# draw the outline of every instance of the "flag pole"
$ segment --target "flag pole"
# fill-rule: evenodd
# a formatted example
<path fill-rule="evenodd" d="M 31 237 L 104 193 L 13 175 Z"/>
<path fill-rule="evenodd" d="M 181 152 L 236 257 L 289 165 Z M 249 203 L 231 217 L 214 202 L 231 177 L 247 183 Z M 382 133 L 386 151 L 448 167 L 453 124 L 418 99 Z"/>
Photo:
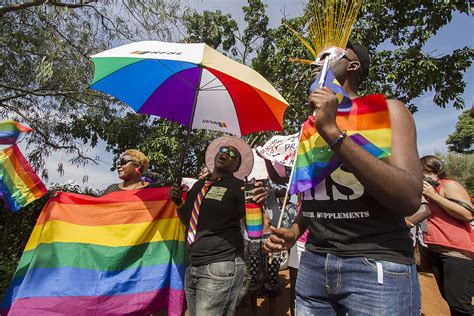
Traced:
<path fill-rule="evenodd" d="M 288 201 L 289 191 L 293 178 L 297 160 L 298 152 L 300 144 L 303 128 L 304 125 L 302 124 L 299 134 L 298 141 L 298 147 L 296 151 L 295 158 L 290 175 L 289 182 L 288 182 L 283 203 L 278 223 L 276 228 L 280 228 L 283 217 L 286 207 Z M 329 56 L 327 56 L 324 61 L 317 87 L 321 89 L 324 85 L 329 67 Z M 317 112 L 315 108 L 312 115 L 315 117 Z"/>

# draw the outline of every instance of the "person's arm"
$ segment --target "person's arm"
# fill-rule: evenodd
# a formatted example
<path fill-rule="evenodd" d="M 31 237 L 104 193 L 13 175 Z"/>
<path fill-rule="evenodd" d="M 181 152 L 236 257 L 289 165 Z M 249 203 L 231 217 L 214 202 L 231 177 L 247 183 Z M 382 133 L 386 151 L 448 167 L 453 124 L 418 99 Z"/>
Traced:
<path fill-rule="evenodd" d="M 392 139 L 391 156 L 382 160 L 375 157 L 347 137 L 331 148 L 362 184 L 367 192 L 383 205 L 397 213 L 406 216 L 412 215 L 420 206 L 422 191 L 422 174 L 416 144 L 416 130 L 412 116 L 404 104 L 396 100 L 387 100 L 390 116 L 392 132 Z M 317 89 L 309 96 L 309 104 L 317 111 L 315 124 L 319 133 L 328 144 L 332 144 L 342 133 L 336 122 L 337 98 L 328 88 Z"/>
<path fill-rule="evenodd" d="M 406 223 L 409 227 L 413 227 L 417 225 L 427 218 L 431 215 L 431 212 L 428 205 L 426 201 L 422 201 L 422 203 L 418 211 L 412 215 L 408 217 L 404 218 Z"/>
<path fill-rule="evenodd" d="M 449 200 L 448 198 L 458 200 L 472 206 L 469 195 L 462 185 L 457 182 L 452 180 L 448 180 L 443 183 L 441 191 L 441 194 L 438 194 L 434 188 L 427 182 L 423 180 L 423 194 L 429 198 L 438 205 L 444 210 L 451 216 L 455 218 L 465 222 L 469 222 L 473 220 L 473 214 L 467 209 L 460 205 L 455 202 Z"/>
<path fill-rule="evenodd" d="M 282 185 L 286 185 L 289 180 L 289 176 L 281 177 L 275 169 L 271 161 L 267 159 L 264 158 L 265 163 L 267 172 L 270 178 L 274 183 Z"/>

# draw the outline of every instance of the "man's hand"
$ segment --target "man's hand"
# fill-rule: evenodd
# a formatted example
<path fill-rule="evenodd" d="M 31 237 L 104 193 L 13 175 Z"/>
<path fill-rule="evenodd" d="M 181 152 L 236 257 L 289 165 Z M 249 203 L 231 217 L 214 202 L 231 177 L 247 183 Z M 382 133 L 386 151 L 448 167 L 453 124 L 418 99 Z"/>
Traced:
<path fill-rule="evenodd" d="M 270 225 L 270 229 L 272 233 L 263 246 L 264 251 L 268 253 L 277 252 L 290 249 L 296 241 L 297 236 L 295 232 L 291 229 L 283 228 L 276 228 Z"/>
<path fill-rule="evenodd" d="M 262 181 L 257 181 L 255 184 L 255 189 L 252 190 L 253 195 L 253 199 L 257 204 L 261 204 L 265 203 L 268 198 L 268 193 Z"/>
<path fill-rule="evenodd" d="M 427 181 L 423 180 L 423 195 L 427 197 L 432 198 L 438 194 L 431 184 L 430 185 Z"/>
<path fill-rule="evenodd" d="M 311 115 L 314 111 L 316 112 L 315 121 L 315 125 L 318 132 L 326 141 L 328 136 L 334 134 L 339 135 L 340 132 L 336 123 L 336 117 L 338 105 L 338 101 L 336 96 L 329 88 L 325 87 L 317 89 L 311 93 L 308 99 L 308 104 Z"/>
<path fill-rule="evenodd" d="M 179 184 L 174 183 L 171 187 L 169 193 L 170 198 L 176 206 L 181 206 L 183 202 L 182 199 L 183 188 L 179 186 L 177 185 Z"/>

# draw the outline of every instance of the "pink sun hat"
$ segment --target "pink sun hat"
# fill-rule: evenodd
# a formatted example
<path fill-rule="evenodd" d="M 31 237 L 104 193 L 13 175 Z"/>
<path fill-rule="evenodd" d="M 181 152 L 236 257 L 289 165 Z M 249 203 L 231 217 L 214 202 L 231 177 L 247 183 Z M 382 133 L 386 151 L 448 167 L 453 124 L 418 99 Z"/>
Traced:
<path fill-rule="evenodd" d="M 212 174 L 214 167 L 214 159 L 221 146 L 231 146 L 236 148 L 239 152 L 241 159 L 241 163 L 239 168 L 234 174 L 235 177 L 242 180 L 249 175 L 253 168 L 254 160 L 253 154 L 251 148 L 246 142 L 239 138 L 232 136 L 224 136 L 215 139 L 210 143 L 206 151 L 205 158 L 206 166 Z"/>

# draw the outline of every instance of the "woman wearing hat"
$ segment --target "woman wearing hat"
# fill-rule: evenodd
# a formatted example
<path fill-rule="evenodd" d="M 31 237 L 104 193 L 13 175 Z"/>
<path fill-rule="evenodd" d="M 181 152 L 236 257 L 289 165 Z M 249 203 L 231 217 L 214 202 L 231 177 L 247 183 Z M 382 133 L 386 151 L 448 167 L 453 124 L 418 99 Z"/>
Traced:
<path fill-rule="evenodd" d="M 120 183 L 115 183 L 110 185 L 103 191 L 101 195 L 104 195 L 109 193 L 119 191 L 134 190 L 155 187 L 158 186 L 142 179 L 142 174 L 148 169 L 149 161 L 147 157 L 141 151 L 130 149 L 125 151 L 123 155 L 116 161 L 116 166 L 119 178 L 124 182 Z"/>
<path fill-rule="evenodd" d="M 206 153 L 206 165 L 210 173 L 206 178 L 198 181 L 187 194 L 186 200 L 182 200 L 182 189 L 176 185 L 171 188 L 170 195 L 178 210 L 178 214 L 186 227 L 187 234 L 186 238 L 190 264 L 186 270 L 185 285 L 186 297 L 190 315 L 233 315 L 243 287 L 246 266 L 243 259 L 244 243 L 240 228 L 240 223 L 245 214 L 245 202 L 242 188 L 244 184 L 243 179 L 250 174 L 253 166 L 253 155 L 250 147 L 241 139 L 229 136 L 225 136 L 215 139 L 208 147 Z M 267 198 L 263 187 L 254 189 L 254 200 L 258 203 L 262 202 Z"/>

